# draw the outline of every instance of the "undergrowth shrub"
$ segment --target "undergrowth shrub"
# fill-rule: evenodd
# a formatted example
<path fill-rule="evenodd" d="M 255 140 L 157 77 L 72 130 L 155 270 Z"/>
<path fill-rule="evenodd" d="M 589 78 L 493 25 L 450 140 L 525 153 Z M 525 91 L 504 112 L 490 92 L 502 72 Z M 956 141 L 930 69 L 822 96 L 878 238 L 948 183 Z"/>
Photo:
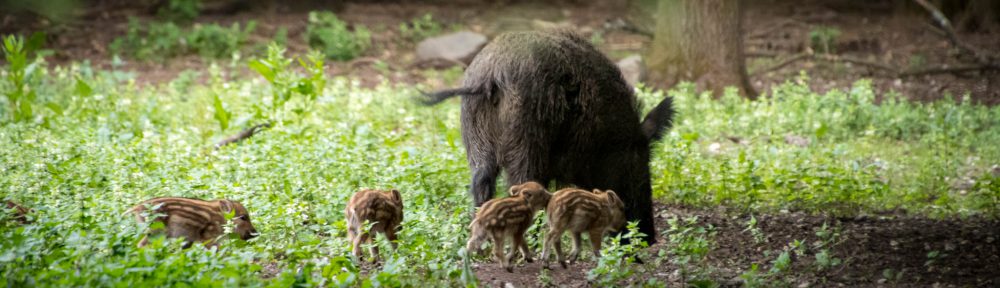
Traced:
<path fill-rule="evenodd" d="M 222 58 L 227 57 L 240 50 L 242 46 L 256 27 L 256 21 L 248 21 L 246 27 L 242 30 L 239 23 L 233 23 L 229 28 L 225 28 L 217 24 L 196 25 L 191 29 L 190 33 L 187 37 L 187 42 L 193 52 L 195 52 L 204 57 L 215 58 Z"/>
<path fill-rule="evenodd" d="M 38 66 L 37 61 L 33 61 L 28 57 L 43 44 L 44 34 L 35 33 L 30 39 L 25 39 L 19 36 L 11 35 L 2 38 L 3 44 L 2 50 L 8 66 L 4 71 L 3 89 L 6 102 L 1 111 L 5 112 L 0 119 L 6 120 L 8 114 L 13 121 L 25 121 L 33 118 L 33 105 L 37 94 L 30 86 Z"/>
<path fill-rule="evenodd" d="M 637 254 L 649 245 L 643 239 L 645 235 L 638 231 L 638 222 L 629 222 L 626 228 L 626 233 L 608 238 L 610 243 L 602 248 L 602 255 L 597 261 L 596 266 L 587 272 L 587 279 L 597 286 L 604 287 L 616 286 L 636 275 L 637 270 L 631 266 L 637 262 Z"/>
<path fill-rule="evenodd" d="M 339 60 L 349 60 L 357 57 L 363 54 L 371 45 L 371 36 L 369 30 L 361 25 L 355 25 L 353 31 L 349 29 L 347 23 L 339 19 L 334 13 L 327 11 L 314 11 L 309 13 L 308 25 L 306 29 L 305 37 L 309 46 L 322 52 L 330 59 Z"/>
<path fill-rule="evenodd" d="M 130 18 L 129 21 L 126 35 L 116 38 L 110 45 L 111 51 L 116 54 L 123 54 L 141 60 L 165 60 L 183 54 L 185 50 L 184 35 L 182 28 L 171 22 L 151 22 L 144 26 L 138 19 Z"/>
<path fill-rule="evenodd" d="M 256 26 L 255 21 L 249 21 L 243 29 L 238 22 L 227 28 L 214 23 L 201 25 L 195 25 L 189 28 L 183 28 L 171 22 L 151 22 L 144 24 L 133 17 L 129 22 L 126 35 L 115 39 L 110 46 L 113 53 L 127 55 L 136 59 L 161 61 L 190 53 L 196 53 L 204 57 L 215 58 L 224 58 L 241 49 Z"/>
<path fill-rule="evenodd" d="M 441 34 L 444 29 L 441 23 L 433 19 L 433 17 L 429 12 L 420 17 L 415 18 L 407 22 L 401 23 L 399 25 L 399 31 L 402 38 L 408 41 L 414 42 L 418 42 L 427 38 Z"/>
<path fill-rule="evenodd" d="M 771 93 L 756 101 L 745 100 L 731 89 L 719 100 L 706 93 L 696 94 L 692 85 L 682 85 L 670 92 L 678 112 L 677 123 L 661 144 L 656 146 L 652 163 L 654 190 L 659 197 L 672 202 L 700 205 L 725 205 L 749 211 L 793 210 L 844 215 L 898 209 L 935 215 L 995 213 L 980 208 L 996 204 L 995 200 L 961 192 L 960 180 L 983 179 L 1000 157 L 1000 146 L 992 144 L 1000 142 L 1000 108 L 971 104 L 967 97 L 960 101 L 944 100 L 929 103 L 911 102 L 894 93 L 887 93 L 878 101 L 869 81 L 858 81 L 852 88 L 820 94 L 810 91 L 808 77 L 803 75 L 775 87 Z M 665 96 L 662 92 L 641 90 L 639 94 L 649 104 Z"/>
<path fill-rule="evenodd" d="M 169 22 L 182 23 L 189 23 L 195 19 L 199 14 L 199 10 L 201 5 L 200 0 L 166 0 L 157 11 L 157 15 L 161 18 Z"/>

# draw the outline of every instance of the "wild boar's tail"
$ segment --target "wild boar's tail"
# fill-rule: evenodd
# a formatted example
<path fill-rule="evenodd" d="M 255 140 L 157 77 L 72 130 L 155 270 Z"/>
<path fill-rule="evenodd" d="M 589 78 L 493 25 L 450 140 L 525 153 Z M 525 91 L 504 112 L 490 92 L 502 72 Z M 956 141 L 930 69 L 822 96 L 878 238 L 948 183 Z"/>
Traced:
<path fill-rule="evenodd" d="M 666 97 L 655 107 L 648 113 L 641 124 L 642 131 L 651 144 L 661 139 L 665 131 L 667 131 L 672 125 L 675 112 L 672 106 L 672 97 Z"/>
<path fill-rule="evenodd" d="M 421 101 L 424 105 L 434 105 L 455 96 L 466 95 L 476 95 L 484 93 L 476 87 L 458 87 L 460 88 L 448 89 L 429 93 L 425 92 L 423 93 L 424 97 Z"/>

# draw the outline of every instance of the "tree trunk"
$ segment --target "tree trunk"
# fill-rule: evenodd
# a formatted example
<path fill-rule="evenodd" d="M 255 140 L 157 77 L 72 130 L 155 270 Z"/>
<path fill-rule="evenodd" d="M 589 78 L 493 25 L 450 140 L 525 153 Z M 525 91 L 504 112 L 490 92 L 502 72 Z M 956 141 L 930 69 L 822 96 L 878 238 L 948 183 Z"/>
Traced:
<path fill-rule="evenodd" d="M 660 0 L 656 12 L 656 26 L 648 57 L 651 71 L 668 85 L 673 85 L 680 81 L 691 81 L 696 83 L 699 88 L 712 90 L 720 96 L 726 86 L 736 86 L 744 97 L 755 99 L 758 95 L 750 84 L 746 71 L 742 39 L 742 0 Z"/>

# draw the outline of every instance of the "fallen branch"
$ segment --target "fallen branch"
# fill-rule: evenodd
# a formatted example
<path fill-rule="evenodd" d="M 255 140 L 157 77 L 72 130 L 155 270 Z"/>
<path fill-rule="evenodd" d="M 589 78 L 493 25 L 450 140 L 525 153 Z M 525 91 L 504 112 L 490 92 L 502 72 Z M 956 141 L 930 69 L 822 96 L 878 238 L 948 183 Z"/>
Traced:
<path fill-rule="evenodd" d="M 934 74 L 951 73 L 959 73 L 977 71 L 1000 70 L 1000 66 L 994 65 L 961 65 L 957 66 L 946 66 L 936 67 L 906 71 L 899 73 L 898 77 L 910 77 Z"/>
<path fill-rule="evenodd" d="M 769 25 L 767 25 L 767 29 L 760 31 L 755 31 L 750 34 L 749 38 L 753 39 L 756 38 L 764 38 L 776 31 L 784 28 L 787 26 L 798 26 L 809 29 L 808 25 L 800 21 L 793 19 L 783 19 L 785 20 L 780 20 L 776 23 Z"/>
<path fill-rule="evenodd" d="M 891 72 L 893 74 L 898 74 L 898 70 L 895 68 L 884 64 L 851 57 L 838 55 L 828 54 L 815 55 L 817 59 L 833 62 L 846 62 L 861 65 L 872 67 Z"/>
<path fill-rule="evenodd" d="M 745 51 L 744 56 L 748 58 L 774 58 L 780 55 L 779 53 L 773 52 L 766 52 L 756 51 L 754 52 L 746 52 Z"/>
<path fill-rule="evenodd" d="M 359 58 L 351 61 L 346 65 L 349 67 L 354 67 L 360 65 L 375 64 L 382 60 L 372 57 L 362 57 L 364 58 Z"/>
<path fill-rule="evenodd" d="M 929 12 L 930 12 L 935 21 L 940 25 L 951 45 L 957 48 L 963 52 L 970 55 L 974 58 L 981 64 L 985 64 L 989 65 L 992 61 L 988 56 L 981 53 L 973 47 L 961 41 L 957 36 L 954 29 L 951 24 L 951 23 L 943 13 L 933 5 L 925 0 L 913 0 Z"/>
<path fill-rule="evenodd" d="M 246 129 L 235 135 L 229 137 L 219 142 L 215 146 L 215 148 L 218 149 L 226 145 L 236 143 L 252 137 L 252 136 L 265 128 L 270 128 L 272 124 L 268 123 L 262 123 Z"/>
<path fill-rule="evenodd" d="M 807 52 L 803 52 L 805 53 L 800 53 L 786 59 L 779 63 L 767 68 L 753 72 L 750 76 L 756 76 L 756 75 L 773 71 L 780 69 L 790 64 L 807 58 L 811 58 L 812 54 Z"/>
<path fill-rule="evenodd" d="M 819 55 L 803 52 L 785 59 L 779 63 L 767 68 L 752 72 L 750 76 L 755 76 L 783 68 L 795 62 L 806 59 L 819 60 L 833 62 L 844 62 L 872 67 L 889 72 L 890 76 L 899 78 L 920 76 L 925 75 L 951 73 L 960 73 L 978 71 L 1000 70 L 1000 65 L 990 64 L 982 64 L 950 66 L 946 65 L 936 67 L 903 71 L 903 70 L 884 64 L 845 56 L 826 54 L 819 54 Z"/>
<path fill-rule="evenodd" d="M 464 69 L 469 66 L 464 62 L 452 59 L 440 58 L 431 58 L 417 61 L 407 66 L 407 69 L 419 68 L 421 67 L 430 66 L 436 68 L 446 68 L 450 66 L 458 66 Z M 444 64 L 448 66 L 439 66 L 436 64 Z"/>

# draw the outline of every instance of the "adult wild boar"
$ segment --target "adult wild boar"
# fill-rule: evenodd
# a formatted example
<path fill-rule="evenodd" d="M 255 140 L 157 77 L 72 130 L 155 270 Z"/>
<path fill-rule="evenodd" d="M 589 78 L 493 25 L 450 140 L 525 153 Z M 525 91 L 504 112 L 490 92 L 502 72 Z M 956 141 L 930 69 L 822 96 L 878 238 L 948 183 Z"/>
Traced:
<path fill-rule="evenodd" d="M 672 122 L 673 110 L 670 98 L 663 99 L 640 123 L 640 107 L 632 88 L 624 80 L 617 66 L 582 37 L 570 31 L 514 32 L 500 35 L 478 54 L 467 69 L 462 87 L 426 94 L 425 104 L 432 105 L 454 96 L 462 96 L 461 120 L 462 136 L 472 174 L 471 191 L 476 206 L 480 206 L 495 195 L 495 181 L 502 168 L 506 173 L 507 186 L 530 181 L 546 183 L 553 179 L 561 186 L 574 185 L 582 189 L 610 189 L 618 192 L 625 205 L 625 217 L 630 221 L 639 221 L 640 231 L 646 234 L 648 243 L 655 242 L 649 166 L 651 144 L 659 139 Z"/>

